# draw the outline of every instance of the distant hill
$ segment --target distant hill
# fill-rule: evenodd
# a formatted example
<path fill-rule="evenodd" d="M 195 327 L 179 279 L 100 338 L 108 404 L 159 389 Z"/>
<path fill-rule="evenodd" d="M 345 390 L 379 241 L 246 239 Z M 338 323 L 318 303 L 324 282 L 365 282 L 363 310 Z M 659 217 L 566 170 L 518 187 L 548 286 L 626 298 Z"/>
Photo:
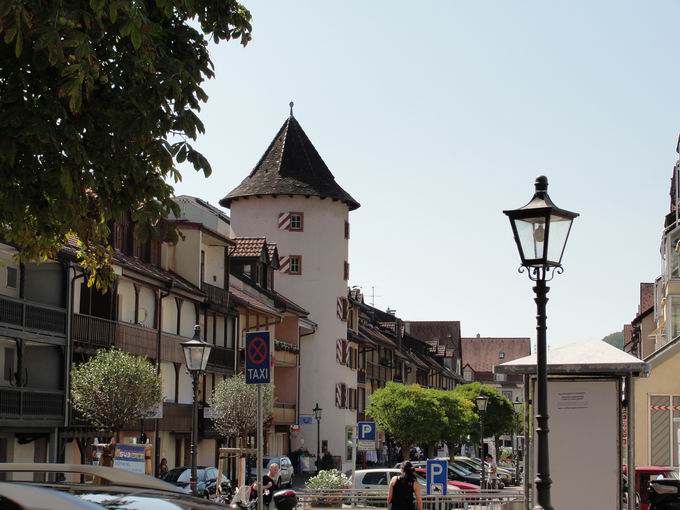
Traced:
<path fill-rule="evenodd" d="M 613 346 L 623 350 L 624 344 L 624 335 L 622 330 L 618 332 L 614 332 L 606 336 L 601 340 Z"/>

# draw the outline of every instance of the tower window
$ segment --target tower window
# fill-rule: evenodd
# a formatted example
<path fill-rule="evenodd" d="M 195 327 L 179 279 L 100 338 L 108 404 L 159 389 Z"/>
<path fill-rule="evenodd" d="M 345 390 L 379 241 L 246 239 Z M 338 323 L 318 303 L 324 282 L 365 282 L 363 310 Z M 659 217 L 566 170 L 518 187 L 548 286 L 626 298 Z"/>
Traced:
<path fill-rule="evenodd" d="M 346 260 L 344 263 L 344 279 L 345 281 L 349 280 L 349 273 L 350 267 L 348 262 Z"/>
<path fill-rule="evenodd" d="M 290 231 L 303 231 L 303 213 L 299 212 L 290 213 Z"/>
<path fill-rule="evenodd" d="M 290 256 L 289 267 L 289 274 L 301 274 L 301 256 L 297 255 L 292 255 Z"/>
<path fill-rule="evenodd" d="M 6 286 L 9 288 L 16 289 L 17 287 L 17 277 L 18 273 L 16 268 L 12 267 L 7 267 L 7 282 Z"/>
<path fill-rule="evenodd" d="M 348 221 L 345 221 L 344 226 L 344 235 L 345 239 L 349 239 L 350 237 L 350 225 Z"/>
<path fill-rule="evenodd" d="M 499 359 L 505 359 L 505 352 L 501 351 L 499 353 Z"/>

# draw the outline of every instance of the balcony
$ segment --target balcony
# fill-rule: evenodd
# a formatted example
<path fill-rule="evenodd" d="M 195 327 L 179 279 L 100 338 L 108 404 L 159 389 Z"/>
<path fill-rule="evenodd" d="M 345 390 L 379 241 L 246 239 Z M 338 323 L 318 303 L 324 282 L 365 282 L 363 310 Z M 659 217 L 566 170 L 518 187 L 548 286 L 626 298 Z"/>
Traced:
<path fill-rule="evenodd" d="M 392 376 L 392 369 L 380 364 L 375 363 L 371 362 L 367 362 L 367 368 L 366 372 L 369 379 L 384 381 L 391 380 Z"/>
<path fill-rule="evenodd" d="M 10 387 L 2 387 L 0 390 L 0 419 L 7 420 L 55 421 L 63 421 L 64 405 L 64 391 L 40 390 L 24 387 L 20 388 Z"/>
<path fill-rule="evenodd" d="M 273 422 L 278 423 L 283 423 L 294 424 L 296 421 L 296 405 L 291 403 L 275 402 L 273 406 L 273 415 L 272 413 Z"/>
<path fill-rule="evenodd" d="M 208 368 L 210 368 L 222 371 L 234 371 L 235 355 L 235 350 L 213 345 L 208 360 Z"/>
<path fill-rule="evenodd" d="M 60 336 L 64 337 L 66 333 L 66 310 L 59 308 L 18 299 L 2 296 L 0 299 L 0 323 L 12 328 L 31 330 L 55 336 Z"/>
<path fill-rule="evenodd" d="M 85 350 L 112 347 L 114 346 L 132 354 L 156 358 L 157 331 L 152 329 L 136 325 L 123 323 L 80 314 L 73 314 L 72 336 L 75 343 Z"/>
<path fill-rule="evenodd" d="M 365 384 L 366 382 L 366 374 L 365 370 L 359 370 L 357 373 L 357 383 L 360 384 Z"/>
<path fill-rule="evenodd" d="M 274 353 L 274 367 L 297 367 L 297 356 L 295 353 L 283 350 L 280 350 L 275 348 Z"/>
<path fill-rule="evenodd" d="M 201 282 L 201 290 L 205 293 L 207 297 L 208 303 L 217 305 L 227 307 L 229 303 L 229 295 L 228 290 L 209 284 L 205 282 Z"/>

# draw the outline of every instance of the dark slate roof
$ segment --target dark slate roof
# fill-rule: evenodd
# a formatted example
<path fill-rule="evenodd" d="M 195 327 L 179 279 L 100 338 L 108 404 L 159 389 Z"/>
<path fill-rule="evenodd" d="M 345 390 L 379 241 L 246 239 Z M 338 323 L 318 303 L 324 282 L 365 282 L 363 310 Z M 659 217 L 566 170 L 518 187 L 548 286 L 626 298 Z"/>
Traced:
<path fill-rule="evenodd" d="M 267 195 L 292 195 L 315 196 L 339 200 L 347 204 L 350 210 L 356 209 L 361 205 L 341 188 L 296 119 L 291 115 L 284 123 L 258 163 L 247 178 L 219 202 L 221 206 L 229 207 L 233 200 L 243 197 Z"/>

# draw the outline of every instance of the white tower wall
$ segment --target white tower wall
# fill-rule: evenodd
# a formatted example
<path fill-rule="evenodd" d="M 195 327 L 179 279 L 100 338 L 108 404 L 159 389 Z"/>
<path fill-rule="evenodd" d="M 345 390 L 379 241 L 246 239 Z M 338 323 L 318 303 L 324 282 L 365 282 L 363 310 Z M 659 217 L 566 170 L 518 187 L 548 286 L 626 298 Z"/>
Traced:
<path fill-rule="evenodd" d="M 276 242 L 280 258 L 292 255 L 301 255 L 301 275 L 286 274 L 280 271 L 276 272 L 274 289 L 307 309 L 310 313 L 310 319 L 318 324 L 318 330 L 312 335 L 301 338 L 300 400 L 299 415 L 313 415 L 312 409 L 317 402 L 323 410 L 320 439 L 327 440 L 330 453 L 343 458 L 343 469 L 347 469 L 351 463 L 346 454 L 346 427 L 356 424 L 356 410 L 336 408 L 335 393 L 337 383 L 344 383 L 349 388 L 356 388 L 357 372 L 336 362 L 336 341 L 347 336 L 347 323 L 337 317 L 337 298 L 347 296 L 347 283 L 344 279 L 344 264 L 348 259 L 348 242 L 345 238 L 345 223 L 348 219 L 348 206 L 341 202 L 317 197 L 278 196 L 234 200 L 231 204 L 231 225 L 236 236 L 266 236 L 268 242 Z M 279 213 L 300 212 L 304 215 L 303 231 L 280 230 L 278 226 Z M 301 426 L 301 435 L 304 439 L 304 447 L 316 454 L 317 428 L 315 421 L 312 425 Z"/>

